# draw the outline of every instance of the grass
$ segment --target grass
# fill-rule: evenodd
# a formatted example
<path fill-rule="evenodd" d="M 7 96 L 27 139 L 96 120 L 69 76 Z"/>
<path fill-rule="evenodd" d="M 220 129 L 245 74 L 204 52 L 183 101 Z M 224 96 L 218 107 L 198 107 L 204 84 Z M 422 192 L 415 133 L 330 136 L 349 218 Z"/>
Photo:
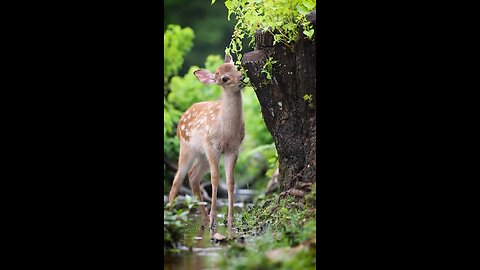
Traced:
<path fill-rule="evenodd" d="M 288 196 L 278 200 L 278 194 L 259 199 L 255 205 L 237 216 L 235 220 L 235 227 L 239 230 L 239 234 L 259 235 L 255 239 L 253 244 L 247 245 L 240 243 L 234 243 L 226 250 L 220 263 L 221 269 L 294 269 L 315 269 L 316 261 L 316 188 L 314 183 L 312 191 L 303 198 Z"/>

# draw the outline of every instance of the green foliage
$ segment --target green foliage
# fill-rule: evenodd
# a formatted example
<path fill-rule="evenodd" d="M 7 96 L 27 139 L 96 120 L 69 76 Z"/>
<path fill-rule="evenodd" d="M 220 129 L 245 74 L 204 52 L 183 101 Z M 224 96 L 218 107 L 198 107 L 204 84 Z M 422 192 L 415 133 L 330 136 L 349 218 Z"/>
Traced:
<path fill-rule="evenodd" d="M 311 109 L 313 109 L 313 105 L 312 101 L 313 101 L 311 93 L 310 95 L 306 94 L 305 94 L 303 98 L 307 103 L 308 101 L 308 107 Z"/>
<path fill-rule="evenodd" d="M 194 36 L 193 30 L 187 27 L 182 29 L 179 25 L 168 25 L 168 26 L 164 34 L 164 135 L 164 153 L 171 159 L 178 155 L 179 141 L 174 139 L 176 133 L 175 129 L 182 112 L 172 104 L 166 101 L 166 96 L 168 95 L 169 91 L 168 85 L 171 77 L 178 73 L 183 64 L 185 54 L 192 48 Z M 169 178 L 168 171 L 164 169 L 164 178 Z M 169 182 L 164 183 L 165 190 L 169 189 Z"/>
<path fill-rule="evenodd" d="M 234 14 L 237 21 L 229 47 L 232 53 L 236 54 L 239 62 L 241 60 L 242 40 L 246 39 L 250 39 L 249 46 L 255 43 L 255 34 L 257 30 L 268 31 L 273 34 L 274 40 L 274 44 L 278 43 L 282 43 L 291 48 L 293 43 L 298 39 L 298 25 L 302 25 L 304 30 L 303 33 L 308 39 L 313 39 L 314 30 L 306 19 L 306 15 L 311 11 L 316 9 L 316 0 L 258 0 L 254 1 L 248 0 L 226 0 L 224 3 L 228 10 L 227 19 L 230 20 L 231 15 Z"/>
<path fill-rule="evenodd" d="M 164 32 L 169 24 L 175 24 L 183 27 L 188 26 L 194 31 L 195 35 L 194 49 L 187 53 L 185 58 L 183 67 L 179 70 L 178 75 L 185 75 L 190 67 L 194 65 L 201 65 L 209 54 L 220 54 L 230 41 L 231 33 L 236 21 L 228 21 L 225 17 L 227 10 L 223 3 L 217 3 L 212 6 L 208 0 L 202 1 L 180 0 L 163 0 L 164 10 L 163 14 Z"/>
<path fill-rule="evenodd" d="M 192 104 L 196 102 L 219 99 L 221 92 L 221 88 L 217 85 L 204 85 L 194 76 L 193 72 L 201 68 L 193 65 L 184 76 L 173 76 L 169 85 L 171 91 L 168 97 L 168 102 L 172 104 L 181 111 L 187 110 Z M 214 72 L 217 67 L 223 64 L 223 59 L 218 55 L 209 55 L 205 63 L 205 68 L 213 72 Z"/>
<path fill-rule="evenodd" d="M 277 63 L 277 61 L 273 60 L 273 59 L 270 55 L 265 62 L 264 66 L 262 68 L 261 73 L 265 73 L 266 79 L 267 80 L 263 83 L 267 84 L 272 78 L 273 64 Z"/>
<path fill-rule="evenodd" d="M 177 25 L 168 25 L 167 29 L 164 33 L 164 87 L 167 83 L 169 77 L 178 73 L 183 64 L 185 54 L 190 51 L 193 45 L 194 34 L 193 30 L 189 27 L 182 28 Z"/>
<path fill-rule="evenodd" d="M 316 269 L 316 247 L 312 247 L 308 249 L 304 249 L 295 254 L 290 258 L 285 259 L 282 263 L 280 268 L 276 268 L 282 270 L 312 270 Z"/>
<path fill-rule="evenodd" d="M 258 165 L 254 165 L 260 162 L 266 164 L 267 170 L 263 179 L 256 179 L 253 184 L 250 188 L 257 190 L 262 190 L 266 187 L 265 182 L 269 180 L 272 176 L 278 166 L 278 154 L 274 143 L 269 144 L 263 144 L 256 147 L 252 148 L 240 156 L 241 164 L 246 164 L 250 167 L 249 171 L 251 174 L 255 174 L 255 172 L 258 172 Z"/>
<path fill-rule="evenodd" d="M 178 156 L 179 142 L 175 139 L 176 133 L 175 129 L 179 119 L 181 115 L 181 112 L 175 108 L 172 104 L 168 103 L 164 97 L 164 134 L 163 136 L 164 142 L 163 146 L 165 155 L 172 160 Z M 164 170 L 164 174 L 165 173 L 167 173 L 167 170 Z M 164 175 L 164 177 L 168 177 L 168 175 Z"/>
<path fill-rule="evenodd" d="M 278 201 L 278 197 L 274 196 L 260 199 L 252 207 L 240 214 L 235 219 L 235 227 L 240 228 L 248 228 L 246 233 L 249 234 L 253 230 L 259 231 L 258 227 L 266 227 L 263 232 L 258 238 L 254 239 L 254 243 L 247 246 L 235 244 L 224 255 L 221 265 L 227 269 L 295 269 L 315 269 L 316 239 L 316 217 L 315 202 L 316 186 L 314 183 L 311 188 L 311 192 L 307 194 L 303 200 L 296 199 L 295 197 L 287 197 Z M 278 256 L 281 260 L 271 260 L 266 256 L 266 252 L 281 248 L 285 249 L 289 256 Z M 300 247 L 299 252 L 295 252 L 289 247 Z"/>
<path fill-rule="evenodd" d="M 315 185 L 312 185 L 312 191 L 309 193 L 314 195 L 308 195 L 301 201 L 297 201 L 295 197 L 289 196 L 281 200 L 277 203 L 278 198 L 274 196 L 257 200 L 255 205 L 242 213 L 240 218 L 235 219 L 236 226 L 239 227 L 246 225 L 250 228 L 255 228 L 267 223 L 273 231 L 282 232 L 290 232 L 287 234 L 294 234 L 302 229 L 307 220 L 314 219 L 316 215 L 315 208 Z M 297 244 L 303 239 L 298 239 L 292 242 L 293 244 Z"/>
<path fill-rule="evenodd" d="M 171 211 L 167 209 L 164 209 L 164 246 L 171 249 L 175 248 L 176 244 L 181 240 L 187 219 L 188 212 L 183 209 L 175 210 Z"/>
<path fill-rule="evenodd" d="M 240 153 L 235 170 L 237 185 L 243 185 L 246 181 L 252 177 L 257 176 L 254 180 L 254 186 L 248 186 L 248 188 L 253 188 L 257 190 L 264 190 L 269 178 L 267 174 L 262 175 L 258 175 L 264 168 L 268 168 L 272 165 L 268 162 L 272 157 L 277 155 L 276 149 L 274 145 L 272 136 L 267 129 L 261 113 L 261 109 L 260 104 L 252 87 L 249 86 L 244 88 L 243 93 L 243 99 L 244 117 L 246 133 L 245 138 L 241 146 Z"/>
<path fill-rule="evenodd" d="M 306 204 L 309 205 L 314 206 L 316 203 L 316 182 L 314 182 L 311 187 L 311 191 L 307 194 L 306 193 L 305 200 Z"/>
<path fill-rule="evenodd" d="M 184 197 L 177 197 L 174 202 L 174 206 L 172 210 L 167 208 L 168 204 L 164 207 L 164 246 L 170 249 L 170 250 L 175 249 L 176 245 L 181 239 L 188 219 L 188 215 L 194 208 L 198 207 L 199 203 L 196 197 L 192 197 L 188 195 Z"/>

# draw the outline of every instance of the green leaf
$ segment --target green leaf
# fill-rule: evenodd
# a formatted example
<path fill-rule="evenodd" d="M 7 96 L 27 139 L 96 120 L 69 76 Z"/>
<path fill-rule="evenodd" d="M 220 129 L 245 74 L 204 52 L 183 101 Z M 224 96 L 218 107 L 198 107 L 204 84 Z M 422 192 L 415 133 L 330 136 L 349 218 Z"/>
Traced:
<path fill-rule="evenodd" d="M 307 2 L 303 2 L 303 5 L 309 9 L 307 10 L 311 10 L 315 7 L 315 3 L 313 3 L 306 1 Z"/>
<path fill-rule="evenodd" d="M 310 29 L 309 31 L 304 30 L 303 33 L 310 39 L 311 39 L 314 33 L 314 29 Z"/>
<path fill-rule="evenodd" d="M 226 1 L 224 2 L 226 3 L 224 3 L 228 10 L 228 14 L 227 18 L 230 22 L 230 17 L 233 12 L 234 3 L 233 5 L 232 1 L 228 0 Z"/>
<path fill-rule="evenodd" d="M 303 5 L 300 4 L 296 6 L 298 11 L 300 14 L 305 15 L 309 13 L 309 10 Z"/>
<path fill-rule="evenodd" d="M 211 5 L 213 5 L 214 4 L 216 0 L 212 0 Z"/>
<path fill-rule="evenodd" d="M 226 1 L 225 2 L 225 6 L 230 10 L 232 10 L 234 5 L 232 2 L 233 1 L 228 0 Z"/>

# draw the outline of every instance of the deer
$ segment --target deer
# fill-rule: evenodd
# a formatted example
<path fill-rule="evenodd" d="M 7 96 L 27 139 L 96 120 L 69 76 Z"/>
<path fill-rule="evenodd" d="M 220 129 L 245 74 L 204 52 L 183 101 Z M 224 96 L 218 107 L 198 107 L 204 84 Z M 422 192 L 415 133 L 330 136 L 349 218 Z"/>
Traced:
<path fill-rule="evenodd" d="M 232 235 L 234 191 L 234 171 L 238 156 L 240 146 L 245 136 L 245 128 L 242 109 L 242 90 L 244 86 L 242 74 L 234 64 L 230 55 L 226 54 L 224 63 L 219 66 L 214 73 L 204 69 L 195 70 L 194 74 L 198 80 L 204 84 L 218 84 L 222 90 L 221 99 L 216 101 L 205 101 L 194 104 L 182 114 L 177 127 L 177 134 L 180 144 L 178 164 L 178 169 L 175 175 L 169 195 L 170 208 L 174 207 L 173 202 L 187 173 L 192 193 L 198 197 L 202 227 L 209 225 L 212 238 L 215 232 L 217 193 L 219 182 L 219 161 L 222 154 L 224 158 L 225 172 L 228 197 L 228 209 L 227 224 L 229 239 Z M 210 215 L 208 219 L 200 189 L 200 179 L 210 170 L 212 191 Z"/>

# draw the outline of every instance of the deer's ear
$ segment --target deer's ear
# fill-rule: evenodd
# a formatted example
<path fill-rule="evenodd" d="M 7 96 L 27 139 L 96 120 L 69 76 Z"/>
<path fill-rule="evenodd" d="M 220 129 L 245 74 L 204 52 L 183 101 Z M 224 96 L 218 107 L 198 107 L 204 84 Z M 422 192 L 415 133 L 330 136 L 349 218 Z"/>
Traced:
<path fill-rule="evenodd" d="M 211 84 L 216 82 L 215 79 L 215 75 L 209 71 L 207 70 L 198 70 L 194 71 L 194 73 L 195 77 L 196 76 L 199 81 L 205 84 Z"/>
<path fill-rule="evenodd" d="M 233 62 L 231 56 L 228 54 L 226 54 L 225 57 L 225 61 L 224 62 L 229 64 L 233 64 Z"/>

